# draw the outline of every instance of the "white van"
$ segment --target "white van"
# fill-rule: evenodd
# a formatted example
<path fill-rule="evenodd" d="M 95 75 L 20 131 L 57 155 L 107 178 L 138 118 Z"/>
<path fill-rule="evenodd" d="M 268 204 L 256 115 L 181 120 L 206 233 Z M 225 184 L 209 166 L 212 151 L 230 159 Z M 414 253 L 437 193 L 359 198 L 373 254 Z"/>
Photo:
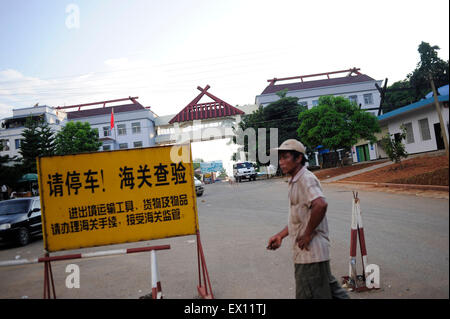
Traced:
<path fill-rule="evenodd" d="M 237 182 L 241 182 L 243 180 L 241 179 L 256 180 L 257 175 L 254 167 L 252 163 L 250 162 L 241 162 L 233 165 L 233 173 L 234 177 Z"/>

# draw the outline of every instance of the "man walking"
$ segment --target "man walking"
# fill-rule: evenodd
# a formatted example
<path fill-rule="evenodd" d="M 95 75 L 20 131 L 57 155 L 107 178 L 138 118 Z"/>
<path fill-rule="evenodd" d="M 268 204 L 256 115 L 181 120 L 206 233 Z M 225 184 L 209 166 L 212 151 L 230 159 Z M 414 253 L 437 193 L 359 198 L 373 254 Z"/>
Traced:
<path fill-rule="evenodd" d="M 327 210 L 327 203 L 323 194 L 320 183 L 316 176 L 306 168 L 305 148 L 302 143 L 294 139 L 289 139 L 282 143 L 277 149 L 279 156 L 279 162 L 281 170 L 290 176 L 289 183 L 289 192 L 290 208 L 288 224 L 283 230 L 269 239 L 268 249 L 274 250 L 280 247 L 283 239 L 289 235 L 293 245 L 293 257 L 295 265 L 296 298 L 301 299 L 349 299 L 348 295 L 332 275 L 330 268 L 328 223 L 325 215 Z"/>

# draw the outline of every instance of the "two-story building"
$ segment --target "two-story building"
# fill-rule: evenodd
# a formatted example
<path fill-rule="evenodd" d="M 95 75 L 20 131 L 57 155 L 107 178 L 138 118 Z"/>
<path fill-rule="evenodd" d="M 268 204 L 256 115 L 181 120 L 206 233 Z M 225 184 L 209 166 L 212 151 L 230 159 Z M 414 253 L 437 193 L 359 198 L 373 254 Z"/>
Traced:
<path fill-rule="evenodd" d="M 23 139 L 22 135 L 27 119 L 30 118 L 35 121 L 42 120 L 48 123 L 50 127 L 54 132 L 58 132 L 67 120 L 67 116 L 65 112 L 56 109 L 50 106 L 45 105 L 41 106 L 37 106 L 25 108 L 13 109 L 13 116 L 1 120 L 0 135 L 0 155 L 3 156 L 9 155 L 11 157 L 15 156 L 20 157 L 20 150 L 21 140 Z"/>
<path fill-rule="evenodd" d="M 21 157 L 19 150 L 23 132 L 27 118 L 31 117 L 35 120 L 42 119 L 50 124 L 51 129 L 56 133 L 69 121 L 75 121 L 88 122 L 93 128 L 98 130 L 99 138 L 103 143 L 99 150 L 111 150 L 144 147 L 154 146 L 156 134 L 155 121 L 155 115 L 149 108 L 145 107 L 135 100 L 138 98 L 128 98 L 116 100 L 105 101 L 80 105 L 59 107 L 43 106 L 38 106 L 27 108 L 13 109 L 13 116 L 1 120 L 0 137 L 0 156 L 8 155 L 11 157 L 16 156 Z M 128 101 L 128 99 L 131 103 L 105 107 L 107 103 L 122 101 Z M 103 104 L 103 107 L 84 109 L 81 107 L 90 107 L 98 104 Z M 114 113 L 113 128 L 111 125 L 112 113 Z M 75 108 L 79 109 L 75 111 L 68 111 Z"/>
<path fill-rule="evenodd" d="M 99 134 L 99 139 L 103 144 L 100 150 L 114 150 L 154 146 L 156 134 L 154 113 L 134 100 L 131 104 L 127 104 L 67 112 L 68 121 L 74 121 L 89 122 L 92 128 L 97 129 Z M 110 124 L 113 117 L 113 128 Z"/>
<path fill-rule="evenodd" d="M 358 69 L 354 68 L 347 70 L 297 76 L 285 78 L 276 78 L 268 80 L 269 84 L 255 99 L 255 104 L 265 106 L 279 99 L 276 93 L 283 90 L 287 89 L 286 96 L 290 96 L 299 98 L 298 103 L 302 105 L 306 106 L 310 109 L 318 104 L 319 97 L 329 95 L 338 96 L 342 96 L 354 101 L 364 109 L 376 115 L 380 104 L 380 95 L 375 84 L 381 85 L 382 80 L 376 80 L 365 74 L 360 73 Z M 334 75 L 346 73 L 346 75 L 337 77 Z M 288 81 L 290 83 L 279 83 Z"/>

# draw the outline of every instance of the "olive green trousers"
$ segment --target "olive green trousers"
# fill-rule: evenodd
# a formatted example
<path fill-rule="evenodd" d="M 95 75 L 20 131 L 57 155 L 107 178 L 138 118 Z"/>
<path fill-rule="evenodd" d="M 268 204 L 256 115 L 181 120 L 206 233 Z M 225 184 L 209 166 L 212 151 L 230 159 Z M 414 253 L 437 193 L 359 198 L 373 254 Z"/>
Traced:
<path fill-rule="evenodd" d="M 322 262 L 307 264 L 295 264 L 296 299 L 349 299 L 347 292 L 342 288 L 336 279 L 331 273 L 329 260 Z"/>

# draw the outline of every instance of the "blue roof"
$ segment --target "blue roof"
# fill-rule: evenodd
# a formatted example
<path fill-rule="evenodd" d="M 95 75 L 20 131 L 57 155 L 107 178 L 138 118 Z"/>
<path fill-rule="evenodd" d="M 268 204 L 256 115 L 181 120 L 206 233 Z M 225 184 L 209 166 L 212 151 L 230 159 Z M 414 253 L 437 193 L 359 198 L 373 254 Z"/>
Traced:
<path fill-rule="evenodd" d="M 443 86 L 437 89 L 438 93 L 438 95 L 449 95 L 449 85 L 444 85 L 446 86 Z M 432 97 L 433 97 L 433 93 L 432 91 L 428 93 L 425 97 L 425 99 Z"/>
<path fill-rule="evenodd" d="M 421 100 L 412 104 L 399 108 L 392 111 L 379 116 L 378 115 L 378 120 L 384 120 L 389 118 L 394 117 L 403 113 L 409 112 L 420 108 L 428 105 L 434 103 L 434 98 L 432 95 L 431 97 L 424 99 Z M 447 95 L 439 95 L 437 100 L 441 102 L 445 101 L 449 101 L 449 96 L 447 92 Z"/>

